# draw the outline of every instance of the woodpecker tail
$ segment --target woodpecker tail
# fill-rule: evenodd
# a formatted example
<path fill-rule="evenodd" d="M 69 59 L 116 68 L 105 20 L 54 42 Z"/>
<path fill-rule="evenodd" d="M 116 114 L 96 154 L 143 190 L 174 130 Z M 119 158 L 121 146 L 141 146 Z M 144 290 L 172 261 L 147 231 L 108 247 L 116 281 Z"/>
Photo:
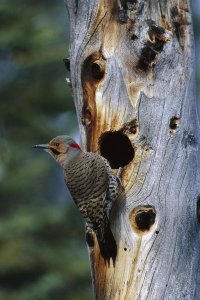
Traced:
<path fill-rule="evenodd" d="M 109 265 L 111 258 L 113 261 L 113 265 L 115 265 L 116 258 L 117 254 L 117 245 L 114 237 L 109 225 L 109 221 L 106 225 L 105 223 L 103 229 L 102 228 L 98 228 L 96 231 L 96 234 L 99 245 L 101 255 L 104 259 L 106 263 L 107 261 Z"/>

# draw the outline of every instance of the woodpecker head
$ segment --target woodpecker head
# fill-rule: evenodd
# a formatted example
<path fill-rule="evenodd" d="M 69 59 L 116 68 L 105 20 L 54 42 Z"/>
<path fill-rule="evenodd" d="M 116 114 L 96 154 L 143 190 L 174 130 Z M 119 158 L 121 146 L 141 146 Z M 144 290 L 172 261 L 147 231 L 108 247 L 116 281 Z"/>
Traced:
<path fill-rule="evenodd" d="M 80 146 L 70 137 L 65 135 L 61 135 L 63 136 L 58 136 L 54 138 L 47 144 L 43 144 L 32 146 L 35 148 L 39 148 L 44 150 L 50 154 L 61 166 L 64 166 L 65 162 L 76 157 L 80 152 L 81 150 Z"/>

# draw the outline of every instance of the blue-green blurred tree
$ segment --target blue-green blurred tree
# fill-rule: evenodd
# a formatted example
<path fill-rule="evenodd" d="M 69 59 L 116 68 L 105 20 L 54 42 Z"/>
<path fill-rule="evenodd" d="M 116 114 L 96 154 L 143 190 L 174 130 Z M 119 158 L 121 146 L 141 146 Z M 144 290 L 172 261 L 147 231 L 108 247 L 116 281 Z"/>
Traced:
<path fill-rule="evenodd" d="M 67 15 L 63 1 L 48 0 L 31 0 L 23 1 L 1 0 L 0 5 L 0 146 L 0 238 L 0 300 L 30 300 L 91 299 L 91 287 L 87 254 L 84 239 L 84 226 L 78 212 L 69 197 L 62 176 L 62 171 L 49 156 L 31 149 L 32 144 L 46 142 L 58 134 L 72 134 L 77 130 L 77 126 L 73 103 L 65 79 L 68 75 L 62 60 L 67 54 L 67 36 L 68 32 Z"/>

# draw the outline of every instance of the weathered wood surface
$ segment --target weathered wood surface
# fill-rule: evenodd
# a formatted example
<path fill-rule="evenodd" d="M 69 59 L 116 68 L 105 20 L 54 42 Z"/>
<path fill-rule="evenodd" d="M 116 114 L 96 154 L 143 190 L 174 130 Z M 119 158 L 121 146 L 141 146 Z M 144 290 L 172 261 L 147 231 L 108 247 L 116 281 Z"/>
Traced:
<path fill-rule="evenodd" d="M 194 80 L 194 47 L 190 7 L 187 0 L 131 0 L 127 1 L 107 0 L 67 0 L 71 28 L 70 41 L 70 63 L 73 92 L 84 147 L 89 151 L 109 151 L 112 166 L 116 167 L 121 157 L 125 157 L 130 154 L 125 146 L 120 146 L 122 134 L 128 136 L 134 150 L 134 157 L 129 164 L 124 167 L 121 178 L 126 191 L 113 206 L 111 217 L 112 229 L 117 243 L 118 251 L 115 264 L 111 261 L 105 264 L 99 253 L 98 244 L 91 233 L 87 234 L 92 271 L 95 299 L 108 300 L 122 300 L 147 299 L 151 300 L 200 299 L 200 241 L 197 204 L 200 193 L 200 158 L 198 146 L 200 133 L 196 110 Z M 120 136 L 110 136 L 111 144 L 101 141 L 99 146 L 99 139 L 106 131 L 118 131 Z M 127 162 L 122 159 L 122 164 Z"/>

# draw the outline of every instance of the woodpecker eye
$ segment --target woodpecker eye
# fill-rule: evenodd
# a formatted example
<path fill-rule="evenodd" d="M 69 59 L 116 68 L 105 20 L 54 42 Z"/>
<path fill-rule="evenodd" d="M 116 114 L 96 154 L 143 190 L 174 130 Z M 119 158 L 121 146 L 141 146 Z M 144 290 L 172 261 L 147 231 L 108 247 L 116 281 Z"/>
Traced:
<path fill-rule="evenodd" d="M 55 145 L 57 148 L 60 144 L 59 143 L 55 143 Z"/>

